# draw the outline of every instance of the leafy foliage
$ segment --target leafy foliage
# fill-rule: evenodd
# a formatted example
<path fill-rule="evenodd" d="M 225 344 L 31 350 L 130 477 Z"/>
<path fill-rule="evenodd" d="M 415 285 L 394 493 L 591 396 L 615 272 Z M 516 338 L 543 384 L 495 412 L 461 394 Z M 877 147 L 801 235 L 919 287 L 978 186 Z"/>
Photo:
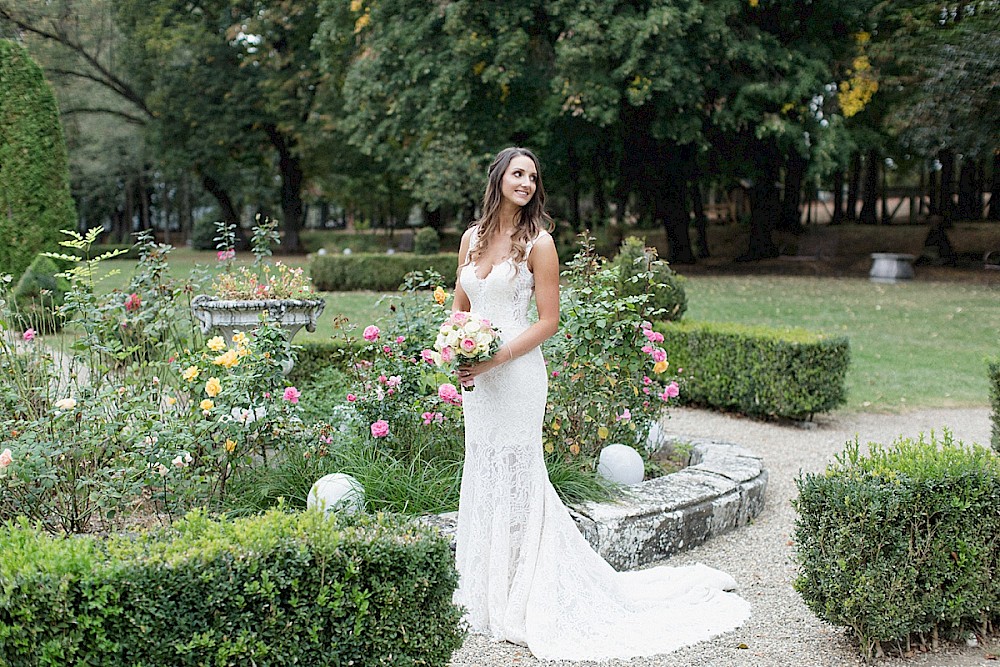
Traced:
<path fill-rule="evenodd" d="M 678 373 L 684 368 L 682 400 L 687 403 L 734 411 L 753 416 L 810 419 L 814 413 L 830 411 L 846 401 L 845 379 L 850 357 L 848 340 L 843 337 L 831 337 L 800 330 L 783 330 L 722 323 L 686 323 L 659 324 L 656 328 L 666 337 L 663 344 Z"/>
<path fill-rule="evenodd" d="M 39 252 L 56 249 L 60 229 L 76 228 L 76 212 L 70 195 L 66 148 L 55 99 L 41 69 L 21 45 L 0 38 L 0 166 L 0 254 L 0 266 L 18 278 Z"/>
<path fill-rule="evenodd" d="M 397 253 L 392 255 L 355 253 L 348 255 L 336 255 L 330 254 L 314 257 L 310 265 L 310 276 L 316 289 L 320 291 L 341 291 L 364 290 L 383 291 L 396 290 L 403 281 L 408 273 L 430 269 L 447 278 L 442 280 L 442 285 L 453 286 L 457 271 L 458 259 L 456 253 L 446 253 L 430 255 L 416 255 L 409 253 Z"/>
<path fill-rule="evenodd" d="M 60 275 L 60 270 L 51 258 L 39 254 L 32 262 L 21 277 L 14 289 L 12 296 L 16 307 L 16 317 L 23 329 L 33 328 L 40 333 L 53 333 L 62 329 L 62 318 L 57 310 L 62 306 L 70 286 L 68 281 Z"/>
<path fill-rule="evenodd" d="M 680 321 L 687 309 L 687 299 L 684 287 L 684 278 L 673 271 L 667 263 L 657 257 L 655 248 L 647 247 L 640 237 L 628 237 L 623 242 L 614 261 L 614 265 L 620 276 L 620 288 L 623 294 L 631 296 L 642 294 L 649 294 L 647 304 L 656 312 L 655 319 L 667 321 Z M 645 280 L 639 276 L 648 276 Z"/>
<path fill-rule="evenodd" d="M 795 586 L 807 604 L 822 620 L 851 629 L 866 660 L 882 654 L 884 642 L 897 641 L 908 647 L 911 635 L 932 636 L 935 644 L 940 633 L 959 639 L 971 630 L 982 632 L 997 619 L 1000 585 L 994 570 L 1000 551 L 996 536 L 1000 526 L 1000 460 L 990 450 L 974 445 L 967 449 L 946 430 L 940 438 L 900 439 L 887 447 L 870 442 L 868 456 L 863 455 L 857 441 L 850 443 L 824 473 L 802 475 L 797 481 L 800 496 L 793 502 L 799 513 L 794 536 L 800 570 Z"/>
<path fill-rule="evenodd" d="M 49 538 L 24 523 L 0 529 L 0 577 L 6 593 L 0 604 L 0 662 L 11 665 L 89 664 L 107 666 L 128 664 L 217 665 L 264 663 L 275 665 L 365 664 L 370 665 L 445 665 L 462 640 L 461 610 L 450 601 L 458 581 L 447 542 L 431 530 L 382 515 L 339 521 L 316 512 L 293 514 L 274 511 L 261 516 L 231 521 L 213 521 L 203 513 L 191 513 L 170 530 L 101 539 L 86 536 L 71 540 Z"/>
<path fill-rule="evenodd" d="M 989 380 L 989 391 L 992 408 L 991 421 L 992 421 L 991 444 L 996 451 L 1000 452 L 1000 359 L 994 359 L 987 362 L 987 368 Z"/>

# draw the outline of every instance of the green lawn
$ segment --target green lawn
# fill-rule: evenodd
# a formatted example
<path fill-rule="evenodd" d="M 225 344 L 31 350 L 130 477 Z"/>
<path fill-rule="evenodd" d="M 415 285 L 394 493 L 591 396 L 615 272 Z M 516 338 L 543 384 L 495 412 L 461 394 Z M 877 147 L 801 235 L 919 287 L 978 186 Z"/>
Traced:
<path fill-rule="evenodd" d="M 851 342 L 852 361 L 848 376 L 848 409 L 870 411 L 936 406 L 987 406 L 988 398 L 985 358 L 1000 355 L 1000 288 L 923 280 L 886 286 L 859 279 L 757 276 L 697 276 L 688 278 L 689 319 L 727 321 L 774 326 L 797 326 L 820 332 L 845 334 Z M 350 293 L 326 293 L 327 308 L 315 333 L 302 332 L 295 340 L 325 340 L 333 334 L 333 314 L 343 314 L 356 326 L 363 327 L 386 314 L 385 307 L 376 308 L 380 293 L 358 292 Z M 171 274 L 180 276 L 197 266 L 215 266 L 214 253 L 177 249 L 170 256 Z M 103 289 L 125 286 L 131 262 L 115 261 L 123 273 L 104 282 Z M 291 265 L 306 265 L 305 257 L 277 258 Z M 249 262 L 248 254 L 240 257 Z"/>

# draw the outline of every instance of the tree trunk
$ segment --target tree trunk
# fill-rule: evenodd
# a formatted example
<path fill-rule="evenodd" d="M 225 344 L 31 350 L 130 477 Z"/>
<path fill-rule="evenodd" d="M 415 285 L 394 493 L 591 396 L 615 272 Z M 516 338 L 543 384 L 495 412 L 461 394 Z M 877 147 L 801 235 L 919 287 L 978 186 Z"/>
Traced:
<path fill-rule="evenodd" d="M 966 157 L 962 162 L 959 173 L 957 214 L 958 218 L 964 220 L 980 220 L 982 211 L 981 205 L 977 207 L 977 165 L 975 161 Z"/>
<path fill-rule="evenodd" d="M 950 149 L 944 149 L 939 152 L 939 160 L 941 164 L 940 181 L 940 214 L 944 219 L 946 224 L 950 224 L 954 219 L 956 214 L 956 210 L 954 198 L 955 190 L 954 174 L 955 168 L 955 157 L 954 152 Z"/>
<path fill-rule="evenodd" d="M 303 213 L 302 186 L 304 178 L 300 159 L 294 152 L 294 139 L 288 138 L 273 125 L 269 125 L 264 128 L 273 146 L 278 153 L 281 178 L 281 203 L 283 219 L 281 225 L 284 232 L 281 245 L 284 253 L 296 253 L 302 251 L 299 235 L 302 225 Z"/>
<path fill-rule="evenodd" d="M 777 257 L 780 252 L 772 237 L 776 222 L 781 212 L 781 196 L 776 184 L 778 177 L 778 167 L 777 160 L 773 158 L 768 162 L 761 163 L 757 177 L 749 189 L 748 196 L 750 203 L 750 232 L 748 250 L 744 255 L 737 257 L 737 261 L 749 261 Z"/>
<path fill-rule="evenodd" d="M 690 191 L 689 191 L 694 217 L 694 224 L 696 233 L 697 257 L 702 258 L 710 257 L 707 232 L 708 222 L 704 208 L 699 180 L 696 178 L 690 182 Z"/>
<path fill-rule="evenodd" d="M 835 225 L 841 224 L 844 219 L 844 172 L 838 169 L 834 174 L 833 179 L 832 202 L 832 214 L 830 224 Z"/>
<path fill-rule="evenodd" d="M 422 217 L 425 224 L 431 228 L 440 231 L 443 223 L 443 218 L 441 208 L 429 209 L 425 206 L 422 211 Z"/>
<path fill-rule="evenodd" d="M 992 162 L 992 171 L 989 208 L 987 219 L 993 221 L 1000 221 L 1000 149 L 994 151 Z"/>
<path fill-rule="evenodd" d="M 203 188 L 214 197 L 219 205 L 223 220 L 228 224 L 235 225 L 238 235 L 242 234 L 239 215 L 228 193 L 215 178 L 205 174 L 201 174 L 201 180 Z"/>
<path fill-rule="evenodd" d="M 869 149 L 865 159 L 863 197 L 862 207 L 859 219 L 859 223 L 873 225 L 878 223 L 877 214 L 879 174 L 879 155 L 877 149 Z"/>
<path fill-rule="evenodd" d="M 799 233 L 803 231 L 801 220 L 801 198 L 802 186 L 809 161 L 793 150 L 787 159 L 784 183 L 784 191 L 781 206 L 781 212 L 778 222 L 778 230 Z"/>
<path fill-rule="evenodd" d="M 606 157 L 603 150 L 595 151 L 592 161 L 591 170 L 594 184 L 593 195 L 594 210 L 591 225 L 596 226 L 606 223 L 607 219 L 607 201 L 605 185 L 604 161 Z"/>
<path fill-rule="evenodd" d="M 669 174 L 659 180 L 659 185 L 653 193 L 654 219 L 662 223 L 668 242 L 668 254 L 667 261 L 672 264 L 692 264 L 696 261 L 691 244 L 689 230 L 689 216 L 685 204 L 685 193 L 686 183 L 682 176 L 675 174 Z"/>
<path fill-rule="evenodd" d="M 580 175 L 581 171 L 579 161 L 572 143 L 570 143 L 567 149 L 567 163 L 569 180 L 570 198 L 570 221 L 573 229 L 577 232 L 581 231 L 582 225 L 580 210 Z"/>
<path fill-rule="evenodd" d="M 862 163 L 860 152 L 857 151 L 852 154 L 851 161 L 848 172 L 848 187 L 845 211 L 845 219 L 852 222 L 857 220 L 857 202 L 859 197 Z"/>

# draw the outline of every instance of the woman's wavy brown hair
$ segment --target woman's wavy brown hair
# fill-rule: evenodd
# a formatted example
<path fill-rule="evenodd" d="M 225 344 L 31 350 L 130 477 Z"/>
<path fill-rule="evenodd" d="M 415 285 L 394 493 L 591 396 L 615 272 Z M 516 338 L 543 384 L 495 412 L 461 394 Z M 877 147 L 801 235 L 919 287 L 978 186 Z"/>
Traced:
<path fill-rule="evenodd" d="M 515 231 L 511 238 L 512 246 L 512 258 L 516 263 L 524 260 L 527 254 L 526 245 L 536 238 L 541 230 L 551 231 L 553 226 L 551 218 L 544 209 L 545 193 L 542 183 L 541 171 L 538 159 L 530 150 L 518 147 L 509 147 L 498 153 L 488 170 L 488 179 L 482 203 L 482 213 L 479 219 L 471 224 L 479 227 L 476 245 L 469 254 L 469 261 L 475 261 L 484 254 L 489 245 L 489 240 L 500 227 L 500 212 L 503 198 L 501 187 L 503 177 L 512 159 L 519 156 L 525 156 L 533 161 L 536 171 L 535 191 L 532 198 L 515 216 Z"/>

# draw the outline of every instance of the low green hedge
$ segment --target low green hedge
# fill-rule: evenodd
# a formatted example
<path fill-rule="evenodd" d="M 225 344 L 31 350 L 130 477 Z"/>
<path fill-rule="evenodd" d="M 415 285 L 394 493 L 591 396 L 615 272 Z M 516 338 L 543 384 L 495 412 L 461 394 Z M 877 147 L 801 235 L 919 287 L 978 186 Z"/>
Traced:
<path fill-rule="evenodd" d="M 846 399 L 846 374 L 850 357 L 848 339 L 841 336 L 827 336 L 799 329 L 775 329 L 727 323 L 685 322 L 656 324 L 655 329 L 664 335 L 664 346 L 673 371 L 684 369 L 681 402 L 767 418 L 811 419 L 814 414 L 829 411 L 843 404 Z"/>
<path fill-rule="evenodd" d="M 264 665 L 446 665 L 463 638 L 460 609 L 451 603 L 457 579 L 448 542 L 429 530 L 391 518 L 362 518 L 340 523 L 317 512 L 290 514 L 274 511 L 260 516 L 228 522 L 213 521 L 202 514 L 189 515 L 170 530 L 136 536 L 53 538 L 23 524 L 0 529 L 0 664 L 11 667 L 81 665 L 121 667 Z"/>
<path fill-rule="evenodd" d="M 991 442 L 992 446 L 996 451 L 1000 452 L 1000 357 L 988 362 L 987 367 L 989 380 L 990 394 L 992 409 L 991 419 L 992 423 Z"/>
<path fill-rule="evenodd" d="M 292 384 L 297 385 L 315 376 L 325 368 L 334 367 L 342 370 L 346 369 L 351 359 L 363 349 L 363 341 L 352 343 L 336 340 L 326 341 L 307 342 L 294 345 L 296 354 L 295 363 L 288 377 Z"/>
<path fill-rule="evenodd" d="M 946 431 L 940 442 L 932 435 L 929 441 L 901 439 L 888 448 L 873 444 L 870 456 L 864 457 L 854 441 L 824 473 L 803 475 L 797 481 L 800 496 L 793 502 L 799 514 L 794 535 L 800 569 L 794 586 L 809 607 L 822 619 L 850 629 L 859 642 L 865 659 L 885 653 L 885 642 L 897 641 L 904 651 L 912 641 L 937 643 L 939 638 L 964 638 L 972 629 L 983 634 L 1000 619 L 1000 578 L 995 574 L 1000 555 L 1000 458 L 984 447 L 965 448 Z"/>
<path fill-rule="evenodd" d="M 432 269 L 442 275 L 450 287 L 454 285 L 458 262 L 456 253 L 443 253 L 431 255 L 416 255 L 408 253 L 384 254 L 366 254 L 356 253 L 349 255 L 316 255 L 310 264 L 310 276 L 316 289 L 322 291 L 351 291 L 358 290 L 389 291 L 398 289 L 407 273 Z"/>

